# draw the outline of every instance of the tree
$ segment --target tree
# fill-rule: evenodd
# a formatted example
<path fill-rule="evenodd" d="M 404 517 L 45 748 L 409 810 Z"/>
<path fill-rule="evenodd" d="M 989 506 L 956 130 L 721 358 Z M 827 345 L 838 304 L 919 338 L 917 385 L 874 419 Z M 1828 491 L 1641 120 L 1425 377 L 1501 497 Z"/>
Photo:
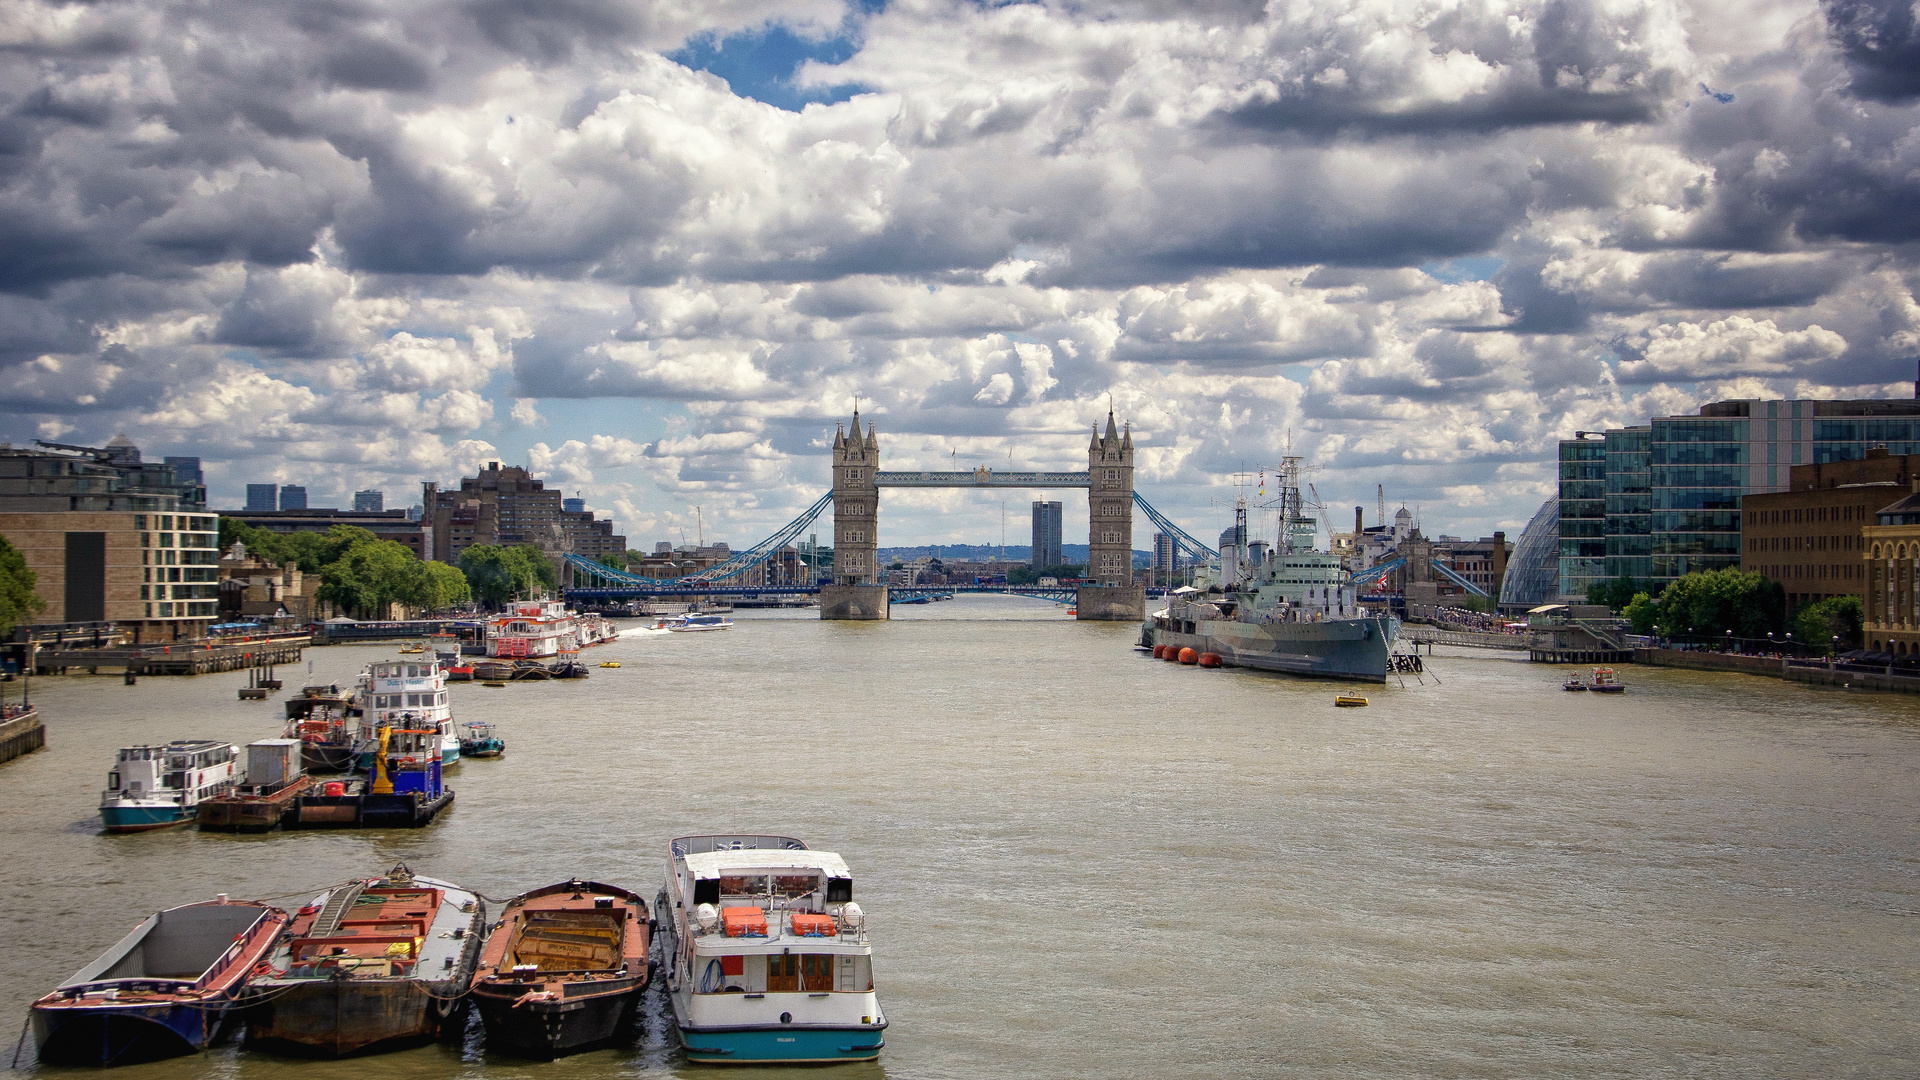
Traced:
<path fill-rule="evenodd" d="M 470 587 L 472 597 L 492 607 L 498 607 L 515 598 L 529 598 L 543 591 L 552 591 L 558 589 L 558 576 L 551 562 L 539 548 L 523 544 L 511 546 L 474 545 L 464 549 L 457 562 Z"/>
<path fill-rule="evenodd" d="M 409 598 L 422 592 L 415 581 L 422 565 L 405 546 L 391 541 L 370 540 L 349 547 L 342 556 L 321 568 L 321 585 L 316 594 L 317 598 L 362 617 L 386 618 L 393 602 L 409 602 Z"/>
<path fill-rule="evenodd" d="M 1620 578 L 1591 582 L 1587 590 L 1587 603 L 1595 605 L 1605 605 L 1616 613 L 1622 612 L 1642 590 L 1641 585 L 1630 576 Z"/>
<path fill-rule="evenodd" d="M 603 565 L 613 569 L 625 571 L 628 565 L 627 559 L 621 556 L 612 554 L 603 554 L 597 561 Z"/>
<path fill-rule="evenodd" d="M 1656 633 L 1660 612 L 1660 607 L 1649 593 L 1643 591 L 1635 594 L 1624 610 L 1624 614 L 1629 621 L 1634 634 L 1649 635 Z"/>
<path fill-rule="evenodd" d="M 1816 650 L 1834 649 L 1836 636 L 1840 650 L 1860 645 L 1864 614 L 1860 598 L 1851 594 L 1829 598 L 1802 608 L 1793 619 L 1792 631 L 1795 639 Z"/>
<path fill-rule="evenodd" d="M 38 614 L 45 609 L 45 601 L 34 592 L 38 576 L 26 563 L 23 555 L 4 536 L 0 536 L 0 638 L 10 634 L 14 626 L 29 616 Z"/>
<path fill-rule="evenodd" d="M 1670 635 L 1690 635 L 1697 638 L 1765 638 L 1768 633 L 1781 634 L 1785 629 L 1785 592 L 1780 584 L 1760 574 L 1728 569 L 1691 573 L 1669 583 L 1659 599 L 1659 625 Z"/>

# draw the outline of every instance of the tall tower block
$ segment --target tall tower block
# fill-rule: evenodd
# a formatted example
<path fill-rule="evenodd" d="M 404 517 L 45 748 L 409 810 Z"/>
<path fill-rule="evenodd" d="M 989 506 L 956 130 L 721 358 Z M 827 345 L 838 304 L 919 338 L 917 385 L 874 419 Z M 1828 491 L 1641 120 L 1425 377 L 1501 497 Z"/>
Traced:
<path fill-rule="evenodd" d="M 1080 589 L 1076 617 L 1086 621 L 1132 621 L 1144 618 L 1145 588 L 1133 585 L 1132 562 L 1132 523 L 1134 480 L 1134 450 L 1129 429 L 1120 431 L 1110 410 L 1104 435 L 1096 432 L 1089 445 L 1089 511 L 1090 519 L 1088 584 Z"/>
<path fill-rule="evenodd" d="M 888 619 L 887 589 L 877 570 L 877 529 L 879 449 L 875 429 L 870 422 L 864 432 L 856 406 L 849 429 L 838 429 L 832 446 L 832 471 L 834 518 L 834 583 L 821 589 L 821 617 L 825 619 Z"/>

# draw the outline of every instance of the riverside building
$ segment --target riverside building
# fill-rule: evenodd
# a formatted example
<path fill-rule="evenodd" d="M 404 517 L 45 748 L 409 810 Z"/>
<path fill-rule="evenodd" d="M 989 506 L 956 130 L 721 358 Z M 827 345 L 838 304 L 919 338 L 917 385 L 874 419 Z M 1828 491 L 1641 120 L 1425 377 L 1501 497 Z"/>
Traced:
<path fill-rule="evenodd" d="M 1562 598 L 1582 599 L 1592 582 L 1629 576 L 1657 587 L 1691 572 L 1742 565 L 1742 500 L 1749 495 L 1788 491 L 1792 466 L 1862 460 L 1870 448 L 1882 444 L 1893 454 L 1920 453 L 1920 398 L 1910 400 L 1742 400 L 1710 403 L 1694 415 L 1653 417 L 1646 426 L 1577 435 L 1559 444 L 1559 593 Z"/>
<path fill-rule="evenodd" d="M 502 467 L 499 462 L 491 462 L 475 477 L 462 479 L 458 488 L 441 489 L 436 481 L 423 484 L 423 522 L 431 531 L 431 559 L 455 563 L 463 550 L 475 544 L 505 545 L 532 544 L 555 557 L 568 552 L 592 559 L 614 555 L 624 562 L 627 550 L 626 536 L 613 533 L 613 522 L 596 520 L 591 511 L 569 511 L 564 507 L 561 492 L 532 477 L 524 467 Z"/>
<path fill-rule="evenodd" d="M 218 612 L 217 517 L 205 510 L 204 488 L 196 479 L 180 483 L 167 465 L 142 461 L 139 449 L 121 435 L 102 449 L 41 442 L 42 449 L 0 447 L 0 530 L 37 575 L 36 591 L 47 607 L 37 618 L 45 624 L 110 622 L 132 627 L 140 641 L 201 637 Z"/>
<path fill-rule="evenodd" d="M 1878 523 L 1878 513 L 1907 496 L 1920 472 L 1920 455 L 1892 454 L 1885 448 L 1873 447 L 1859 460 L 1791 467 L 1789 491 L 1748 495 L 1743 502 L 1742 569 L 1763 574 L 1784 588 L 1790 613 L 1807 604 L 1844 594 L 1867 598 L 1867 563 L 1863 556 L 1863 530 Z"/>

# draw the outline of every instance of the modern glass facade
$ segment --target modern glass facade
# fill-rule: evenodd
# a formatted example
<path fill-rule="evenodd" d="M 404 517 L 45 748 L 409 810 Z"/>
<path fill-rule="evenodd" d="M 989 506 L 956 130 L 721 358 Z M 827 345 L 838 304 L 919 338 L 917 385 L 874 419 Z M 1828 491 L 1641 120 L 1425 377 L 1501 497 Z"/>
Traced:
<path fill-rule="evenodd" d="M 1656 417 L 1646 426 L 1611 430 L 1598 440 L 1576 439 L 1559 443 L 1559 521 L 1560 597 L 1582 597 L 1592 581 L 1628 576 L 1658 584 L 1693 572 L 1741 565 L 1741 501 L 1748 494 L 1787 491 L 1792 465 L 1863 459 L 1868 448 L 1885 445 L 1892 454 L 1920 453 L 1920 399 L 1836 401 L 1727 401 L 1704 405 L 1697 416 Z"/>
<path fill-rule="evenodd" d="M 1526 526 L 1516 544 L 1503 579 L 1498 601 L 1502 608 L 1529 608 L 1557 600 L 1559 573 L 1559 504 L 1557 499 L 1547 499 Z"/>
<path fill-rule="evenodd" d="M 1651 575 L 1651 519 L 1652 499 L 1650 466 L 1652 433 L 1650 426 L 1610 430 L 1604 434 L 1605 478 L 1604 572 L 1606 577 L 1645 580 Z"/>
<path fill-rule="evenodd" d="M 1559 529 L 1558 536 L 1560 593 L 1563 598 L 1584 598 L 1589 584 L 1606 578 L 1606 445 L 1603 439 L 1578 438 L 1559 442 Z"/>

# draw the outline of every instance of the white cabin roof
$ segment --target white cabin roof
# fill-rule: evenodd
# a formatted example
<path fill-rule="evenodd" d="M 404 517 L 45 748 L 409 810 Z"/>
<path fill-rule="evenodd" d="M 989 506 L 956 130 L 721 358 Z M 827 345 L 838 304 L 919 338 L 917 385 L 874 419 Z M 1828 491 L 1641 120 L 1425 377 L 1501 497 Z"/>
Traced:
<path fill-rule="evenodd" d="M 796 850 L 743 849 L 689 854 L 682 857 L 690 875 L 696 879 L 718 878 L 730 872 L 756 871 L 765 872 L 794 869 L 818 870 L 831 878 L 852 878 L 850 869 L 837 853 L 808 849 Z"/>

